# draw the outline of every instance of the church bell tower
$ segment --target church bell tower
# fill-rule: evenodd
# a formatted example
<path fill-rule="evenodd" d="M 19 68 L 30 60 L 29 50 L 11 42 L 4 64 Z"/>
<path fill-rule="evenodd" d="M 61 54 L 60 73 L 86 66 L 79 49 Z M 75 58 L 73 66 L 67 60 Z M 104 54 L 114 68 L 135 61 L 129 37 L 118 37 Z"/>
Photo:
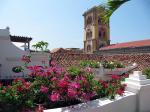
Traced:
<path fill-rule="evenodd" d="M 105 23 L 103 22 L 101 18 L 102 18 L 102 17 L 105 13 L 105 9 L 102 7 L 94 7 L 90 9 L 83 14 L 84 18 L 84 52 L 87 53 L 93 53 L 99 50 L 100 47 L 104 47 L 105 46 L 110 45 L 110 35 L 109 22 Z"/>

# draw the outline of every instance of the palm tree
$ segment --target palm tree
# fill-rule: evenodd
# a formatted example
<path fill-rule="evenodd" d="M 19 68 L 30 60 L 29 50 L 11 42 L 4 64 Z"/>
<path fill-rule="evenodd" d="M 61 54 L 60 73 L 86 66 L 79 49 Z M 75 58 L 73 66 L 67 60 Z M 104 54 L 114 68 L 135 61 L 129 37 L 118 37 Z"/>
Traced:
<path fill-rule="evenodd" d="M 109 20 L 109 19 L 114 12 L 122 5 L 127 2 L 131 0 L 107 0 L 109 1 L 105 4 L 103 5 L 101 5 L 97 8 L 103 7 L 105 9 L 105 13 L 103 17 L 102 16 L 102 20 L 105 22 L 103 23 L 107 23 Z"/>
<path fill-rule="evenodd" d="M 32 45 L 33 48 L 35 48 L 36 52 L 38 48 L 37 44 Z"/>
<path fill-rule="evenodd" d="M 47 42 L 41 41 L 37 43 L 31 46 L 34 47 L 36 50 L 36 52 L 38 48 L 39 49 L 42 51 L 47 50 L 47 48 L 49 44 Z"/>

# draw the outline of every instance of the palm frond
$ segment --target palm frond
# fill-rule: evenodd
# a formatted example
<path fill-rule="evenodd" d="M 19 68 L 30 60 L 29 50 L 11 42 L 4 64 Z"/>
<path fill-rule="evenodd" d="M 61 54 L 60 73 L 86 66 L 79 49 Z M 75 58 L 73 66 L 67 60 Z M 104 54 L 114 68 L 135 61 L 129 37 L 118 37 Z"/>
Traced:
<path fill-rule="evenodd" d="M 104 22 L 105 23 L 106 23 L 110 20 L 109 19 L 114 12 L 122 5 L 127 2 L 131 0 L 107 0 L 109 1 L 105 4 L 98 6 L 100 7 L 104 7 L 106 11 L 103 17 L 102 18 Z"/>

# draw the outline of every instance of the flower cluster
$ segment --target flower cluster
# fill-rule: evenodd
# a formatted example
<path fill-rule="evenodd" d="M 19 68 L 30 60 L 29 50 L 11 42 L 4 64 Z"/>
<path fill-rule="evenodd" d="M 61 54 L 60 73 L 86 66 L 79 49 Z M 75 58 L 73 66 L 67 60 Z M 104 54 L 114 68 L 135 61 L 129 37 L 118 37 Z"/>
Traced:
<path fill-rule="evenodd" d="M 24 62 L 29 63 L 31 62 L 31 58 L 30 60 L 31 56 L 27 55 L 23 55 L 21 60 Z"/>
<path fill-rule="evenodd" d="M 23 79 L 19 78 L 15 79 L 12 83 L 12 85 L 4 86 L 0 83 L 0 102 L 12 102 L 14 103 L 12 104 L 25 106 L 32 107 L 36 104 L 43 103 L 49 105 L 49 106 L 53 104 L 53 103 L 57 103 L 62 101 L 67 102 L 75 101 L 80 102 L 85 102 L 95 98 L 93 97 L 106 97 L 115 98 L 116 93 L 117 94 L 121 95 L 124 93 L 125 87 L 127 85 L 122 85 L 121 82 L 122 78 L 116 75 L 111 75 L 112 80 L 106 81 L 100 80 L 98 81 L 94 79 L 94 74 L 92 68 L 88 67 L 85 68 L 71 67 L 69 69 L 65 69 L 60 67 L 58 67 L 56 63 L 52 61 L 51 66 L 46 68 L 42 66 L 29 66 L 26 68 L 30 71 L 29 76 L 31 78 L 26 81 Z"/>

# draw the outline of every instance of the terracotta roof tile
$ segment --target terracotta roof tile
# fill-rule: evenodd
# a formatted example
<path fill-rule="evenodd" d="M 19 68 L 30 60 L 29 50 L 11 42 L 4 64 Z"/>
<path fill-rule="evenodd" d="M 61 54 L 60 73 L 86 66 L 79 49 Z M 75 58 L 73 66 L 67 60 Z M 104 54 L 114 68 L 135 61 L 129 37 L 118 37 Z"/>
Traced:
<path fill-rule="evenodd" d="M 120 43 L 114 44 L 104 47 L 100 48 L 100 50 L 106 50 L 113 49 L 126 48 L 132 48 L 137 47 L 150 46 L 150 39 L 148 39 L 146 40 L 134 41 L 130 42 Z"/>
<path fill-rule="evenodd" d="M 88 60 L 103 61 L 105 60 L 110 61 L 117 60 L 115 61 L 120 61 L 126 65 L 131 64 L 129 63 L 134 63 L 134 62 L 138 64 L 138 68 L 134 69 L 137 70 L 142 70 L 149 67 L 150 69 L 150 53 L 140 54 L 121 54 L 109 55 L 105 56 L 93 54 L 78 54 L 62 53 L 52 53 L 51 55 L 53 60 L 56 60 L 60 66 L 67 67 L 71 66 L 72 65 L 76 65 L 78 66 L 81 60 Z"/>

